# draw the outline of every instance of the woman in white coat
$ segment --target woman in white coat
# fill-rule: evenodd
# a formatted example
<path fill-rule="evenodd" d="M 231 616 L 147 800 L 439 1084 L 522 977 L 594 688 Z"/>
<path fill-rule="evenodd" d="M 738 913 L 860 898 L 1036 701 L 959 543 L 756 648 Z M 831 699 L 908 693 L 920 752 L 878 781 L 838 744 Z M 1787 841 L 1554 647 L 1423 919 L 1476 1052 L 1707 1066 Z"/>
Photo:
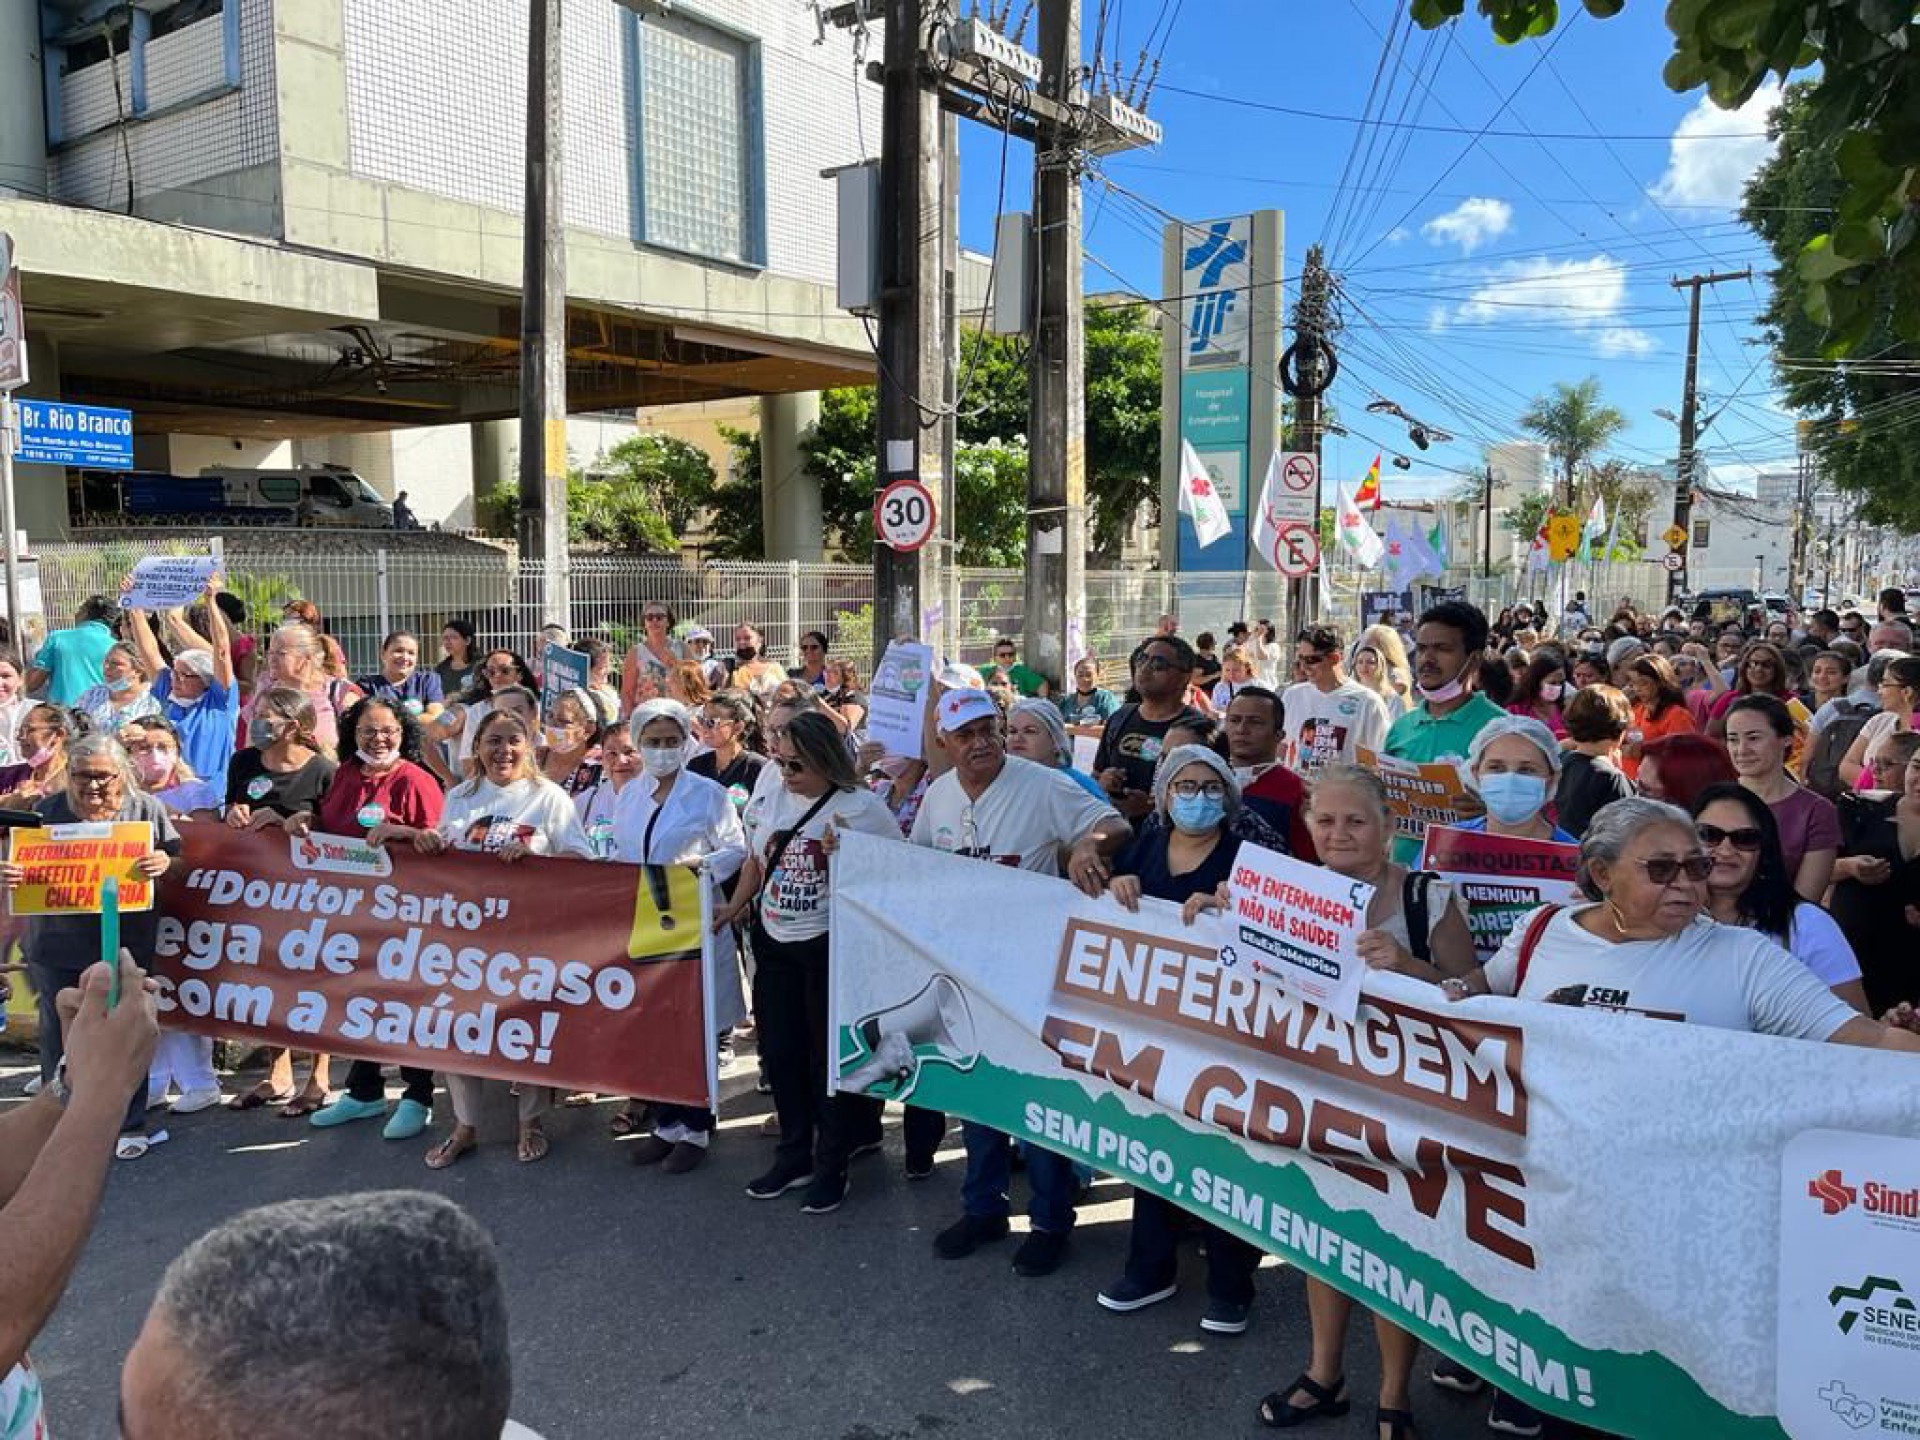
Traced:
<path fill-rule="evenodd" d="M 668 697 L 638 703 L 629 719 L 629 732 L 640 753 L 642 772 L 619 793 L 614 812 L 615 857 L 622 863 L 661 866 L 698 865 L 707 884 L 718 887 L 737 875 L 746 857 L 745 832 L 727 791 L 716 782 L 688 771 L 685 765 L 693 750 L 692 717 L 686 706 Z M 659 1163 L 666 1173 L 682 1174 L 704 1161 L 717 1118 L 705 1107 L 656 1104 L 653 1133 L 633 1147 L 632 1160 L 639 1165 Z M 725 1034 L 743 1014 L 736 964 L 729 952 L 713 981 L 715 1031 Z"/>

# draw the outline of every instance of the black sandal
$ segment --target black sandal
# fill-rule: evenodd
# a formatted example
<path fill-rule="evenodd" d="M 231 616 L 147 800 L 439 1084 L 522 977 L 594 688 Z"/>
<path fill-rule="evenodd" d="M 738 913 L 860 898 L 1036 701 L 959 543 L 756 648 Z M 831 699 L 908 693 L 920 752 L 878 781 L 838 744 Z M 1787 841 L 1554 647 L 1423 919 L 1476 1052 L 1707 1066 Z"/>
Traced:
<path fill-rule="evenodd" d="M 1380 1426 L 1388 1426 L 1388 1440 L 1416 1440 L 1417 1433 L 1414 1427 L 1414 1416 L 1410 1411 L 1380 1407 L 1376 1407 L 1375 1423 L 1376 1435 Z"/>
<path fill-rule="evenodd" d="M 1303 1372 L 1293 1383 L 1284 1389 L 1270 1393 L 1261 1400 L 1257 1409 L 1257 1418 L 1267 1428 L 1291 1428 L 1321 1417 L 1340 1417 L 1349 1413 L 1351 1401 L 1341 1396 L 1345 1386 L 1344 1376 L 1331 1387 L 1323 1386 Z M 1310 1406 L 1300 1407 L 1290 1404 L 1291 1399 L 1297 1392 L 1312 1396 L 1315 1403 Z"/>

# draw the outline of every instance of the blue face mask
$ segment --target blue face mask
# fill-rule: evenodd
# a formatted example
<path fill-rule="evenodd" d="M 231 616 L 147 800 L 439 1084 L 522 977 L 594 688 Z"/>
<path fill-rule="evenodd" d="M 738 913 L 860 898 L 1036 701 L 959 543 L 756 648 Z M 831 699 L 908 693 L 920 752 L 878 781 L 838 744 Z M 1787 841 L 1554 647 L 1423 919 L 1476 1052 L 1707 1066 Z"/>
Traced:
<path fill-rule="evenodd" d="M 1169 817 L 1177 829 L 1189 833 L 1203 833 L 1218 826 L 1224 818 L 1226 811 L 1225 799 L 1198 795 L 1190 797 L 1172 796 L 1169 808 Z"/>
<path fill-rule="evenodd" d="M 1547 781 L 1542 777 L 1521 773 L 1508 772 L 1482 775 L 1476 780 L 1480 795 L 1490 815 L 1505 825 L 1518 825 L 1530 820 L 1540 812 L 1547 799 Z"/>

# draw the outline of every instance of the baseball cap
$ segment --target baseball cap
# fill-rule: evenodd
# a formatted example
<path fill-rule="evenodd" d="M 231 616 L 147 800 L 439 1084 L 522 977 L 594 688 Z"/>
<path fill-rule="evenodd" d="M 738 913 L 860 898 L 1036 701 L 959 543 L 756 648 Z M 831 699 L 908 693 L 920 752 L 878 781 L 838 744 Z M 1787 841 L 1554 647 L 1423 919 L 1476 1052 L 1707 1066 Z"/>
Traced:
<path fill-rule="evenodd" d="M 941 697 L 938 706 L 938 727 L 941 733 L 951 733 L 979 720 L 997 718 L 1000 713 L 996 704 L 983 690 L 960 688 L 950 690 Z"/>
<path fill-rule="evenodd" d="M 712 645 L 713 638 L 710 632 L 704 628 L 696 625 L 690 627 L 684 632 L 683 640 L 687 642 L 701 641 Z"/>

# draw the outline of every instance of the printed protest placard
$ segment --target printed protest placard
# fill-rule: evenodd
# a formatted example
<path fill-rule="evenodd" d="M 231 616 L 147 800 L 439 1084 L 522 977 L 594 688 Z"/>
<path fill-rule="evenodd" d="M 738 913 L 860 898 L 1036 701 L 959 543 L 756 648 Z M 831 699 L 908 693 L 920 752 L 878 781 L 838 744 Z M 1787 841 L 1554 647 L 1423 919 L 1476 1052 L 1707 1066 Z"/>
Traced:
<path fill-rule="evenodd" d="M 1366 964 L 1355 954 L 1354 943 L 1363 929 L 1374 887 L 1251 843 L 1240 848 L 1231 880 L 1232 913 L 1238 944 L 1250 956 L 1252 969 L 1305 1000 L 1350 1022 L 1356 1016 Z"/>
<path fill-rule="evenodd" d="M 24 868 L 27 876 L 10 894 L 10 910 L 14 916 L 102 913 L 102 888 L 109 875 L 118 879 L 118 908 L 123 911 L 144 911 L 153 908 L 153 881 L 134 870 L 134 863 L 154 849 L 152 826 L 147 821 L 68 824 L 12 831 L 8 859 Z"/>
<path fill-rule="evenodd" d="M 930 693 L 933 664 L 933 648 L 923 643 L 895 640 L 890 642 L 878 665 L 869 688 L 868 738 L 883 745 L 887 754 L 908 759 L 921 759 L 925 716 Z"/>
<path fill-rule="evenodd" d="M 1458 767 L 1446 762 L 1412 763 L 1360 747 L 1356 751 L 1358 765 L 1377 774 L 1386 788 L 1397 835 L 1421 840 L 1430 825 L 1451 825 L 1479 817 L 1485 810 L 1478 798 L 1468 789 Z"/>
<path fill-rule="evenodd" d="M 541 705 L 543 721 L 551 721 L 554 706 L 561 697 L 574 690 L 588 688 L 589 662 L 587 655 L 554 642 L 548 642 L 543 653 L 541 681 Z"/>
<path fill-rule="evenodd" d="M 208 579 L 220 569 L 217 559 L 210 555 L 198 556 L 151 556 L 137 562 L 132 571 L 122 582 L 119 608 L 158 611 L 190 605 L 203 594 Z"/>
<path fill-rule="evenodd" d="M 356 837 L 235 831 L 219 826 L 184 826 L 185 854 L 165 879 L 154 965 L 165 1023 L 194 1031 L 465 1074 L 702 1105 L 714 1103 L 712 1027 L 707 1023 L 707 887 L 692 867 L 644 867 L 566 859 L 528 858 L 509 865 L 488 854 L 379 849 Z"/>
<path fill-rule="evenodd" d="M 1499 950 L 1513 926 L 1543 904 L 1565 904 L 1575 897 L 1579 850 L 1576 845 L 1493 835 L 1440 825 L 1427 829 L 1422 867 L 1450 876 L 1466 905 L 1477 956 L 1483 964 Z"/>
<path fill-rule="evenodd" d="M 1084 734 L 1076 732 L 1071 735 L 1073 768 L 1090 776 L 1094 774 L 1094 763 L 1098 755 L 1099 739 L 1097 735 Z"/>

